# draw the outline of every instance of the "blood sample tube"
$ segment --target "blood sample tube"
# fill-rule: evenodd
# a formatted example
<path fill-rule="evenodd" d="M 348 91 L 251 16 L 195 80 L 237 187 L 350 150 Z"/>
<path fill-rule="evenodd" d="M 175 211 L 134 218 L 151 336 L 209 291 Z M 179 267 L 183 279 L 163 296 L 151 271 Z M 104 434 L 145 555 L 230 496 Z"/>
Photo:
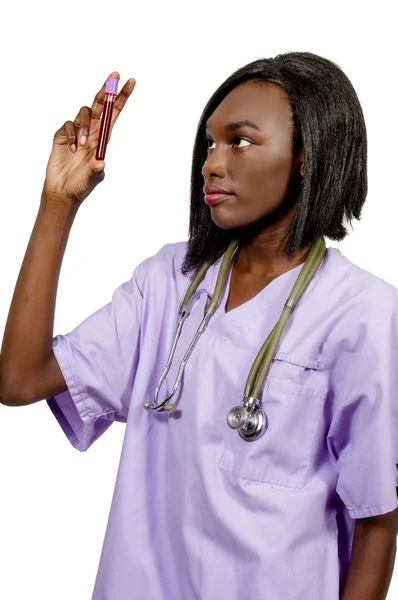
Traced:
<path fill-rule="evenodd" d="M 99 136 L 96 153 L 96 159 L 101 160 L 105 159 L 106 149 L 109 140 L 111 121 L 115 100 L 117 93 L 119 80 L 115 78 L 108 78 L 106 82 L 105 89 L 104 107 L 102 115 Z"/>

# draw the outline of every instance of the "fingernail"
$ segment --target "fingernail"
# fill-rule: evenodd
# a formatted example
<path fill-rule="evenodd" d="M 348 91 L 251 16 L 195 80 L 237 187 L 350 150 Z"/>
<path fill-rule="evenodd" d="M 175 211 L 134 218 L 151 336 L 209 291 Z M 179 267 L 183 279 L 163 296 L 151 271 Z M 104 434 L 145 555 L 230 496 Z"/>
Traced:
<path fill-rule="evenodd" d="M 82 135 L 80 138 L 80 143 L 81 145 L 85 145 L 86 141 L 87 141 L 87 137 L 86 135 Z"/>
<path fill-rule="evenodd" d="M 76 150 L 76 145 L 74 144 L 71 145 L 71 149 L 74 153 Z"/>

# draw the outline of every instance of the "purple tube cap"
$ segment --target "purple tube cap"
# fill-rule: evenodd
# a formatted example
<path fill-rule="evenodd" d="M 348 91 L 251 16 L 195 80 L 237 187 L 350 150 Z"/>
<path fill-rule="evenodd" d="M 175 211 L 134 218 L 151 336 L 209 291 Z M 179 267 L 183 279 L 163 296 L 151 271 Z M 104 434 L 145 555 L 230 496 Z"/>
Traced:
<path fill-rule="evenodd" d="M 117 95 L 118 87 L 119 80 L 115 78 L 108 78 L 106 81 L 105 90 L 105 94 L 110 94 Z"/>

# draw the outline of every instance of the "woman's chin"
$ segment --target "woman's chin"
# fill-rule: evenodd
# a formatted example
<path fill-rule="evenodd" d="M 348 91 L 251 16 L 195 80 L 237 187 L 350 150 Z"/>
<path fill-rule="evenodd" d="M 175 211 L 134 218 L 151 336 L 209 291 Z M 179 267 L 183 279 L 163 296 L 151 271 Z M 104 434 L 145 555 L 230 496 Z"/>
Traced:
<path fill-rule="evenodd" d="M 235 212 L 235 214 L 231 214 L 231 211 L 223 210 L 219 206 L 219 208 L 214 207 L 211 211 L 211 216 L 212 220 L 217 227 L 221 229 L 226 231 L 237 230 L 241 231 L 249 228 L 255 224 L 255 221 L 247 219 L 247 215 L 245 216 L 240 215 Z"/>

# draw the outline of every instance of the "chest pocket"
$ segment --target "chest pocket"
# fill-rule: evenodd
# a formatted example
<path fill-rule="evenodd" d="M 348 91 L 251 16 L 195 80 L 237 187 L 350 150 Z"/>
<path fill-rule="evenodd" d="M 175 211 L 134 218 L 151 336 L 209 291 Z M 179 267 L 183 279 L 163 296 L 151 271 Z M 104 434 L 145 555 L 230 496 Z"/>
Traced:
<path fill-rule="evenodd" d="M 220 469 L 224 470 L 240 478 L 298 489 L 303 488 L 313 452 L 314 439 L 323 411 L 324 401 L 328 392 L 327 388 L 308 385 L 298 385 L 296 381 L 308 383 L 320 366 L 319 361 L 278 352 L 275 359 L 276 370 L 273 365 L 264 387 L 262 395 L 262 406 L 268 418 L 268 429 L 259 439 L 249 442 L 241 439 L 237 432 L 228 428 L 225 432 L 221 455 L 218 465 Z M 317 383 L 324 380 L 315 376 Z"/>

